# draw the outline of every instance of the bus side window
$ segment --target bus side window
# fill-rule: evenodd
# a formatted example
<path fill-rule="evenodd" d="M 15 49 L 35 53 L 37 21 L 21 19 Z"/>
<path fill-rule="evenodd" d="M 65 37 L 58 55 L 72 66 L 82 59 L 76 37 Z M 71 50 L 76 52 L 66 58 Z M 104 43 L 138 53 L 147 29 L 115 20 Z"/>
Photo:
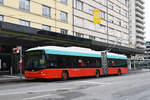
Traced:
<path fill-rule="evenodd" d="M 85 65 L 84 60 L 80 59 L 78 60 L 80 67 L 83 67 Z"/>
<path fill-rule="evenodd" d="M 97 66 L 96 62 L 96 58 L 89 58 L 89 65 L 87 65 L 91 68 L 96 68 Z"/>
<path fill-rule="evenodd" d="M 81 59 L 80 57 L 78 61 L 81 68 L 82 66 L 83 68 L 88 67 L 88 65 L 90 62 L 88 58 L 86 57 L 81 57 Z"/>
<path fill-rule="evenodd" d="M 56 60 L 56 56 L 54 55 L 46 55 L 46 62 L 48 66 L 57 66 Z"/>
<path fill-rule="evenodd" d="M 101 67 L 101 60 L 100 59 L 96 59 L 96 66 L 97 68 Z"/>
<path fill-rule="evenodd" d="M 115 64 L 116 66 L 115 61 L 110 62 L 112 63 L 112 66 L 115 66 Z"/>
<path fill-rule="evenodd" d="M 73 65 L 73 60 L 74 60 L 72 56 L 67 56 L 65 60 L 66 60 L 66 65 L 65 66 L 70 68 L 71 67 L 72 69 Z"/>
<path fill-rule="evenodd" d="M 75 68 L 79 68 L 80 67 L 79 60 L 78 62 L 79 58 L 77 57 L 73 57 L 72 60 L 72 67 Z"/>

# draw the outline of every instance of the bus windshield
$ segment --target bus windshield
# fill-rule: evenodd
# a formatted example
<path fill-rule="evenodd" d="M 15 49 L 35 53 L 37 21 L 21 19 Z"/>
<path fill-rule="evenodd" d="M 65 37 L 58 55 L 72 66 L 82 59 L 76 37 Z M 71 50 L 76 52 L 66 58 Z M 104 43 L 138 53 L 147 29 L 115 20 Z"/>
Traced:
<path fill-rule="evenodd" d="M 36 70 L 43 68 L 45 68 L 45 57 L 43 53 L 43 51 L 30 51 L 25 53 L 25 57 L 24 62 L 25 70 L 29 70 L 38 69 Z"/>

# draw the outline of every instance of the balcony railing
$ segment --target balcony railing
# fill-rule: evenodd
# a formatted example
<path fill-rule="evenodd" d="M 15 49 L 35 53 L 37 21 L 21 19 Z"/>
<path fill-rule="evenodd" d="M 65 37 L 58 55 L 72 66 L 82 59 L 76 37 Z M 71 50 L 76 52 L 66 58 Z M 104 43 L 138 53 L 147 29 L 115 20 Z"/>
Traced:
<path fill-rule="evenodd" d="M 144 9 L 144 7 L 143 3 L 142 3 L 138 0 L 136 0 L 136 5 L 140 7 L 142 9 Z"/>

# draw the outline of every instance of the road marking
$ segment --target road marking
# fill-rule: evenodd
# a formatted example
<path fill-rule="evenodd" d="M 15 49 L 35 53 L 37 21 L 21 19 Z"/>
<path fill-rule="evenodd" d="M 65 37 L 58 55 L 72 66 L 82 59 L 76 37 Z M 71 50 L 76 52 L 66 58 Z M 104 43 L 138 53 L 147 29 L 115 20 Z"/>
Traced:
<path fill-rule="evenodd" d="M 53 96 L 50 94 L 48 95 L 36 96 L 28 98 L 21 99 L 24 100 L 29 100 L 41 98 L 46 97 Z"/>
<path fill-rule="evenodd" d="M 95 84 L 102 85 L 103 86 L 112 84 L 110 83 L 99 82 L 89 81 L 79 81 L 82 83 Z"/>

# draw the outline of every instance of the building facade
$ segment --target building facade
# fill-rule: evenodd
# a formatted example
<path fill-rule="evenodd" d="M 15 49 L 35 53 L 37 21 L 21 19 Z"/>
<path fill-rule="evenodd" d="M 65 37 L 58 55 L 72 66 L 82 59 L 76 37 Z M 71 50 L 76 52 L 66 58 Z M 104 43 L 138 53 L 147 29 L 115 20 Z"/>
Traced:
<path fill-rule="evenodd" d="M 143 47 L 144 33 L 144 13 L 143 8 L 144 10 L 143 4 L 144 4 L 143 0 L 87 0 L 89 1 L 81 0 L 53 0 L 49 1 L 43 0 L 14 0 L 14 2 L 10 2 L 9 0 L 0 0 L 0 20 L 3 21 L 26 26 L 45 30 L 61 33 L 94 40 L 112 44 L 128 47 L 134 48 L 138 48 L 142 49 L 144 46 Z M 96 9 L 100 9 L 101 11 L 101 24 L 94 24 L 93 21 L 93 10 Z"/>
<path fill-rule="evenodd" d="M 71 32 L 72 34 L 72 0 L 13 0 L 13 2 L 10 2 L 10 0 L 0 0 L 0 21 L 2 21 L 17 24 L 30 27 L 46 30 L 60 33 L 65 34 L 69 34 L 69 32 L 72 36 Z"/>
<path fill-rule="evenodd" d="M 147 41 L 146 44 L 145 56 L 144 59 L 146 59 L 150 60 L 150 41 Z"/>
<path fill-rule="evenodd" d="M 145 49 L 143 48 L 145 48 L 144 33 L 145 34 L 144 30 L 145 28 L 144 23 L 145 25 L 144 18 L 145 18 L 144 15 L 144 0 L 129 0 L 129 26 L 130 40 L 130 44 L 131 48 Z"/>
<path fill-rule="evenodd" d="M 112 44 L 117 45 L 126 46 L 124 47 L 129 47 L 129 38 L 128 15 L 128 0 L 73 0 L 73 34 L 74 36 L 86 38 L 94 40 Z M 100 9 L 101 13 L 101 24 L 94 24 L 93 21 L 93 10 L 96 9 Z"/>

